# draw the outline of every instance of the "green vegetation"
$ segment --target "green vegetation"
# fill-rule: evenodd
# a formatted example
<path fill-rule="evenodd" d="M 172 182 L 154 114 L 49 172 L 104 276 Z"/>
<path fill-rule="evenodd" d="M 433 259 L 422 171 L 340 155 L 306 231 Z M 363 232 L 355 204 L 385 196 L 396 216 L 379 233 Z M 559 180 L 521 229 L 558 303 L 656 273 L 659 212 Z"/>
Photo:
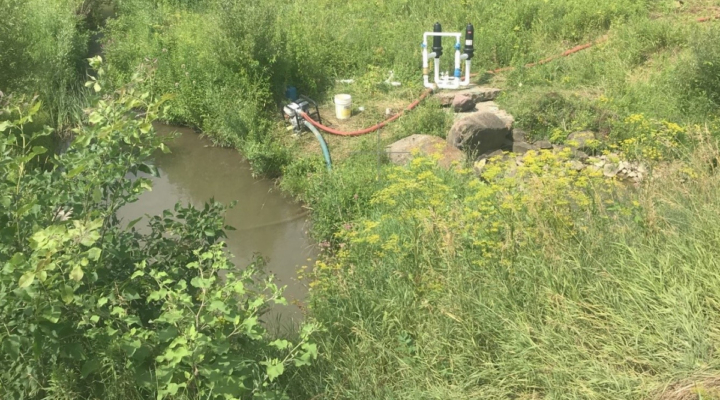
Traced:
<path fill-rule="evenodd" d="M 128 179 L 129 174 L 154 171 L 146 161 L 154 151 L 167 149 L 150 124 L 162 115 L 165 98 L 157 101 L 141 90 L 146 74 L 138 73 L 121 89 L 94 99 L 82 125 L 75 129 L 71 147 L 58 156 L 39 144 L 53 129 L 29 130 L 42 105 L 39 101 L 5 100 L 2 104 L 0 155 L 0 265 L 0 320 L 3 326 L 0 350 L 0 398 L 37 399 L 160 399 L 251 398 L 283 399 L 282 373 L 307 364 L 318 354 L 314 344 L 307 342 L 316 326 L 305 324 L 294 343 L 284 339 L 270 339 L 259 319 L 271 304 L 286 302 L 272 280 L 259 280 L 257 264 L 236 273 L 224 250 L 224 206 L 210 202 L 203 210 L 178 206 L 149 221 L 150 232 L 143 234 L 119 222 L 115 212 L 150 188 L 147 178 Z M 98 76 L 85 84 L 101 93 L 104 74 L 97 58 L 92 61 Z M 134 118 L 133 109 L 147 110 L 142 118 Z"/>
<path fill-rule="evenodd" d="M 86 66 L 84 59 L 87 53 L 91 27 L 85 17 L 92 5 L 101 1 L 59 0 L 48 1 L 44 0 L 4 0 L 0 5 L 0 13 L 3 17 L 3 22 L 0 27 L 0 88 L 5 94 L 22 93 L 40 96 L 45 105 L 39 116 L 38 123 L 50 125 L 64 135 L 81 116 L 83 107 L 88 104 L 81 86 L 84 77 Z"/>
<path fill-rule="evenodd" d="M 99 77 L 113 92 L 98 102 L 92 81 L 84 88 L 86 47 L 102 2 L 9 0 L 0 9 L 13 23 L 0 26 L 0 91 L 14 94 L 0 123 L 4 137 L 0 249 L 0 314 L 6 329 L 2 342 L 0 388 L 6 396 L 32 398 L 224 398 L 385 399 L 545 398 L 702 399 L 719 397 L 718 238 L 720 181 L 717 175 L 720 96 L 720 23 L 695 23 L 697 18 L 720 14 L 718 0 L 648 1 L 521 0 L 516 2 L 409 0 L 347 1 L 117 0 L 102 31 L 106 74 Z M 117 225 L 113 210 L 136 197 L 145 182 L 120 179 L 128 172 L 146 169 L 142 161 L 161 145 L 146 124 L 155 117 L 200 129 L 221 145 L 234 146 L 248 158 L 258 174 L 280 178 L 280 186 L 313 209 L 313 234 L 322 247 L 321 261 L 302 272 L 310 280 L 309 317 L 323 328 L 310 324 L 292 344 L 267 335 L 257 320 L 268 303 L 281 300 L 273 282 L 255 280 L 255 265 L 237 276 L 216 277 L 230 265 L 221 251 L 223 206 L 210 204 L 204 210 L 180 209 L 153 221 L 152 233 L 144 235 Z M 390 166 L 377 147 L 418 132 L 444 137 L 453 119 L 431 99 L 375 136 L 328 139 L 336 166 L 327 174 L 313 138 L 292 138 L 277 120 L 285 89 L 289 84 L 329 105 L 333 93 L 346 92 L 367 109 L 344 125 L 355 128 L 381 121 L 386 107 L 399 109 L 420 93 L 420 37 L 437 19 L 448 30 L 460 30 L 468 21 L 476 24 L 476 72 L 514 65 L 514 71 L 478 75 L 477 82 L 503 88 L 499 102 L 533 138 L 563 143 L 573 131 L 593 130 L 603 138 L 595 151 L 648 166 L 648 178 L 638 186 L 625 185 L 592 169 L 576 170 L 568 152 L 527 153 L 521 160 L 491 162 L 479 178 L 465 164 L 446 171 L 427 158 L 417 158 L 407 167 Z M 51 134 L 43 123 L 63 132 L 71 125 L 77 134 L 70 152 L 50 157 L 41 145 Z M 522 67 L 592 40 L 599 44 L 580 53 L 531 68 Z M 36 123 L 22 116 L 45 109 L 52 118 Z M 21 105 L 36 92 L 49 108 Z M 392 69 L 401 89 L 382 85 Z M 138 65 L 153 68 L 147 79 L 136 77 Z M 148 109 L 142 120 L 126 117 L 138 108 Z M 334 86 L 341 78 L 355 78 L 355 84 Z"/>

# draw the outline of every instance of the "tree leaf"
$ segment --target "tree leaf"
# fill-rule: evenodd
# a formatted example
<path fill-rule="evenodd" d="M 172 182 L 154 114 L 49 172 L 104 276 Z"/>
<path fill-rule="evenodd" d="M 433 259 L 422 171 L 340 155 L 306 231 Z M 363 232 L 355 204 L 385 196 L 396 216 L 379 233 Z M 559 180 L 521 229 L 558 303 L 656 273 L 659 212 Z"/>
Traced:
<path fill-rule="evenodd" d="M 101 87 L 99 83 L 98 82 L 94 82 L 96 83 L 93 86 L 93 88 L 95 92 L 99 92 L 101 89 Z"/>
<path fill-rule="evenodd" d="M 34 282 L 35 278 L 35 272 L 33 271 L 29 271 L 25 273 L 24 273 L 19 280 L 19 286 L 20 288 L 24 288 L 29 286 Z"/>
<path fill-rule="evenodd" d="M 83 279 L 84 273 L 81 268 L 80 265 L 75 265 L 75 266 L 72 270 L 69 275 L 70 279 L 77 281 L 79 281 Z"/>
<path fill-rule="evenodd" d="M 283 350 L 291 347 L 292 344 L 289 341 L 285 340 L 278 339 L 268 344 L 275 347 L 280 350 Z"/>
<path fill-rule="evenodd" d="M 90 231 L 92 232 L 88 232 L 81 238 L 80 243 L 85 246 L 88 247 L 92 246 L 100 237 L 100 234 L 94 231 Z"/>
<path fill-rule="evenodd" d="M 145 123 L 141 125 L 140 126 L 139 128 L 141 132 L 145 134 L 149 133 L 152 128 L 152 125 L 149 123 Z"/>
<path fill-rule="evenodd" d="M 209 279 L 205 279 L 201 277 L 195 276 L 197 277 L 192 278 L 190 283 L 192 287 L 202 288 L 206 288 L 210 287 L 210 283 Z"/>
<path fill-rule="evenodd" d="M 272 359 L 267 362 L 263 362 L 262 364 L 266 365 L 266 369 L 269 380 L 272 382 L 284 372 L 284 364 L 277 359 Z"/>
<path fill-rule="evenodd" d="M 178 336 L 178 329 L 172 326 L 170 326 L 158 332 L 158 340 L 161 342 L 165 342 L 169 340 L 173 339 Z"/>
<path fill-rule="evenodd" d="M 53 306 L 49 306 L 51 307 L 46 307 L 42 312 L 42 317 L 48 321 L 55 324 L 59 321 L 61 315 L 61 311 L 59 307 Z"/>
<path fill-rule="evenodd" d="M 81 369 L 81 375 L 83 379 L 87 378 L 87 376 L 96 371 L 100 368 L 101 364 L 101 362 L 99 358 L 92 358 L 84 363 Z"/>
<path fill-rule="evenodd" d="M 91 260 L 96 261 L 99 259 L 102 252 L 101 249 L 97 248 L 98 247 L 94 247 L 87 251 L 88 258 Z"/>
<path fill-rule="evenodd" d="M 104 117 L 97 112 L 92 112 L 94 113 L 91 113 L 89 118 L 89 122 L 93 124 L 96 124 L 104 120 Z"/>
<path fill-rule="evenodd" d="M 66 305 L 71 303 L 73 301 L 74 297 L 74 289 L 71 287 L 67 285 L 63 285 L 61 293 L 61 298 L 62 300 Z"/>
<path fill-rule="evenodd" d="M 11 125 L 12 124 L 8 121 L 4 121 L 0 122 L 0 132 L 3 132 L 8 129 Z"/>
<path fill-rule="evenodd" d="M 68 172 L 67 177 L 68 179 L 74 177 L 84 170 L 86 167 L 86 165 L 81 165 L 77 167 Z"/>
<path fill-rule="evenodd" d="M 92 198 L 95 203 L 99 203 L 101 201 L 102 197 L 102 190 L 100 186 L 96 186 L 93 191 L 93 193 Z"/>
<path fill-rule="evenodd" d="M 143 217 L 139 217 L 139 218 L 133 220 L 129 222 L 126 229 L 130 229 L 140 221 L 141 221 Z"/>

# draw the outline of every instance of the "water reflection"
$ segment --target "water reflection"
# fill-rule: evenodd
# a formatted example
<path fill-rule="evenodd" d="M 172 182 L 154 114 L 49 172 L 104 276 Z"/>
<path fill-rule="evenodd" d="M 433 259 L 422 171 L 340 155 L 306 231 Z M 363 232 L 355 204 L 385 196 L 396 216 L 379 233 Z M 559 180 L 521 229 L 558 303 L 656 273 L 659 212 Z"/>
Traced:
<path fill-rule="evenodd" d="M 297 280 L 296 271 L 300 266 L 309 264 L 308 258 L 314 259 L 315 252 L 305 233 L 307 212 L 284 196 L 269 181 L 252 179 L 249 167 L 236 150 L 212 147 L 209 141 L 202 139 L 190 129 L 157 125 L 158 134 L 165 134 L 176 130 L 182 134 L 169 144 L 171 154 L 157 154 L 154 161 L 160 173 L 160 178 L 150 177 L 153 181 L 153 190 L 143 194 L 137 202 L 127 205 L 118 213 L 126 222 L 146 214 L 157 215 L 166 209 L 172 209 L 176 202 L 189 203 L 199 207 L 212 198 L 226 205 L 237 199 L 237 205 L 226 213 L 226 224 L 236 227 L 237 231 L 228 231 L 227 245 L 234 256 L 233 261 L 239 268 L 251 262 L 254 253 L 259 253 L 268 261 L 267 270 L 276 275 L 278 284 L 287 286 L 285 296 L 290 302 L 303 300 L 306 293 L 306 287 Z M 275 308 L 268 318 L 279 319 L 284 324 L 296 323 L 302 317 L 296 305 Z"/>

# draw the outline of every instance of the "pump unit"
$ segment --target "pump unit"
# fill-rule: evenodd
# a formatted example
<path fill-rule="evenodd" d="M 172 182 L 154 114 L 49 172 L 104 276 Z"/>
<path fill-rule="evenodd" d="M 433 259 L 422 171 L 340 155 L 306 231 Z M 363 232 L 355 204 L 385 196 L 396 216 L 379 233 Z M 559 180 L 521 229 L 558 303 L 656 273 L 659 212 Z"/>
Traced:
<path fill-rule="evenodd" d="M 465 40 L 462 55 L 461 52 L 461 39 L 462 33 L 442 32 L 442 28 L 440 23 L 434 23 L 433 32 L 424 32 L 422 47 L 424 87 L 435 89 L 457 89 L 470 85 L 470 78 L 471 60 L 474 54 L 474 28 L 472 24 L 468 23 L 465 31 Z M 455 67 L 451 76 L 449 72 L 441 73 L 440 68 L 440 58 L 443 54 L 442 41 L 442 37 L 453 37 L 457 40 L 454 47 L 455 51 Z M 429 77 L 429 59 L 434 58 L 434 82 L 430 82 Z M 428 54 L 428 40 L 429 36 L 433 38 L 432 52 Z M 465 60 L 465 76 L 462 80 L 461 60 Z"/>
<path fill-rule="evenodd" d="M 315 101 L 304 95 L 300 95 L 298 99 L 283 107 L 282 111 L 284 119 L 289 129 L 292 128 L 295 133 L 301 133 L 306 126 L 300 113 L 304 113 L 313 119 L 321 123 L 318 105 Z"/>

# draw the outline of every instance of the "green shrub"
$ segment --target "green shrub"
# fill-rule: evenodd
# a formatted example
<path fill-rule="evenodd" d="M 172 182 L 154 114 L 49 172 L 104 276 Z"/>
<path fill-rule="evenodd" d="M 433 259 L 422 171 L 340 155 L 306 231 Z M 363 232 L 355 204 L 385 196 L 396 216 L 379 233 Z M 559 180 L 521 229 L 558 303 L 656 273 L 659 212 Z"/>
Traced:
<path fill-rule="evenodd" d="M 301 327 L 296 342 L 270 339 L 262 323 L 261 317 L 271 304 L 286 302 L 272 279 L 260 279 L 258 262 L 238 272 L 225 253 L 224 206 L 211 202 L 202 209 L 177 206 L 149 220 L 149 232 L 141 233 L 117 219 L 116 212 L 151 187 L 145 178 L 128 179 L 139 172 L 156 173 L 153 167 L 145 163 L 154 151 L 167 149 L 152 128 L 152 121 L 160 116 L 165 98 L 157 101 L 143 91 L 145 75 L 140 73 L 129 85 L 97 99 L 67 152 L 52 157 L 37 141 L 51 132 L 50 128 L 40 133 L 25 132 L 25 127 L 38 113 L 40 102 L 24 107 L 20 101 L 2 105 L 7 119 L 0 123 L 0 168 L 3 178 L 0 184 L 0 315 L 4 328 L 0 335 L 0 398 L 49 399 L 208 399 L 249 398 L 286 399 L 283 388 L 291 371 L 310 363 L 318 351 L 308 338 L 316 328 L 312 322 Z M 101 93 L 104 70 L 86 84 Z M 147 111 L 143 118 L 133 118 L 131 111 L 141 107 Z"/>

